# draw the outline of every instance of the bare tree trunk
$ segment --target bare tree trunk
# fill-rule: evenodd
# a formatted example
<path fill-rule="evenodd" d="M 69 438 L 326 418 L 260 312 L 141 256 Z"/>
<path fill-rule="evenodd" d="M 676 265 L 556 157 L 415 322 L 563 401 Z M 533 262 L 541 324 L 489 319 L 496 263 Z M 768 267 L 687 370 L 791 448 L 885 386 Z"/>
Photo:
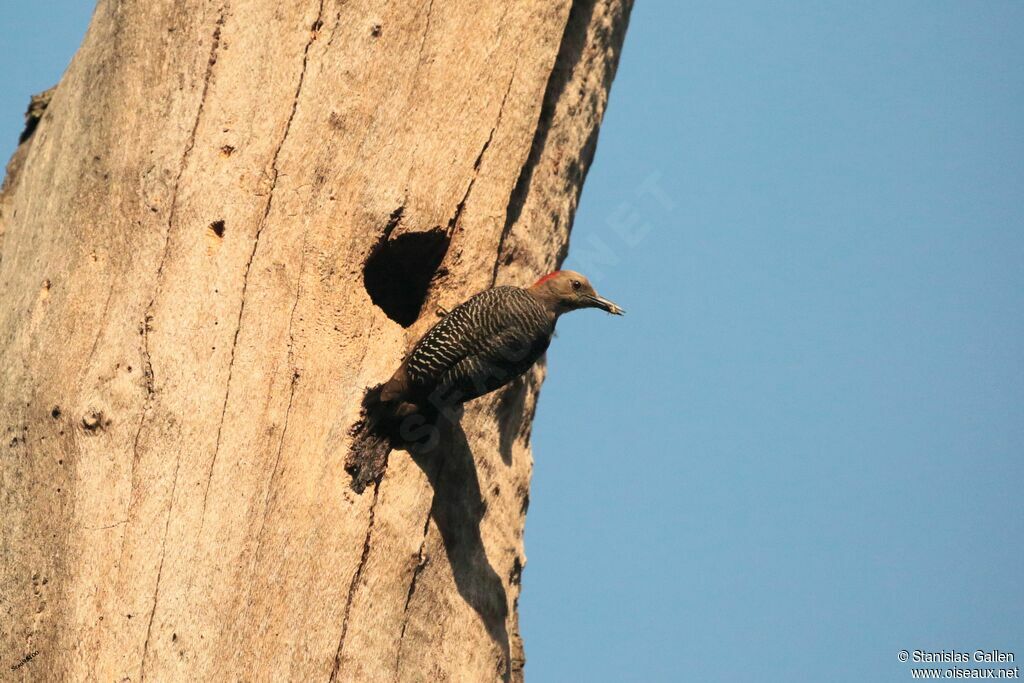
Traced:
<path fill-rule="evenodd" d="M 428 0 L 413 8 L 402 3 L 262 0 L 153 2 L 101 0 L 82 47 L 10 164 L 0 204 L 0 651 L 4 679 L 77 681 L 204 680 L 520 680 L 524 663 L 516 616 L 530 473 L 529 431 L 542 371 L 469 405 L 444 446 L 422 457 L 394 450 L 383 479 L 357 494 L 344 467 L 363 391 L 387 378 L 411 343 L 447 308 L 495 282 L 526 284 L 561 262 L 621 45 L 632 0 L 532 0 L 462 3 Z"/>

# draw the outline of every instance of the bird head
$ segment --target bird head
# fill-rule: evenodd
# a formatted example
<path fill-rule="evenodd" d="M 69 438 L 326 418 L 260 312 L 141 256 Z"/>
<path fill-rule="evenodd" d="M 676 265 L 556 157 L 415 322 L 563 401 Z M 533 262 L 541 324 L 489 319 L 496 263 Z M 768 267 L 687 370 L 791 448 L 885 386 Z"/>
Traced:
<path fill-rule="evenodd" d="M 586 277 L 575 271 L 564 270 L 551 273 L 541 278 L 530 287 L 530 291 L 557 314 L 584 308 L 598 308 L 616 315 L 623 315 L 625 311 L 615 303 L 598 295 Z"/>

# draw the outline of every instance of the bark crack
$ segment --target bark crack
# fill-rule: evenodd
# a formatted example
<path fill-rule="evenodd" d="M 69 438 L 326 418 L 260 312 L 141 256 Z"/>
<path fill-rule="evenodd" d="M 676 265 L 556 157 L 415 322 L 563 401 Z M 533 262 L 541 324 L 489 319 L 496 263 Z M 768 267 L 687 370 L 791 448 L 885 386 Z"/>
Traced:
<path fill-rule="evenodd" d="M 425 25 L 417 57 L 417 76 L 419 67 L 422 63 L 422 58 L 426 42 L 430 29 L 433 4 L 434 0 L 428 0 Z"/>
<path fill-rule="evenodd" d="M 426 566 L 427 562 L 425 555 L 425 548 L 429 531 L 430 520 L 432 515 L 432 510 L 429 508 L 424 525 L 421 543 L 418 551 L 417 564 L 414 568 L 403 611 L 403 617 L 395 666 L 396 680 L 399 674 L 403 650 L 404 640 L 408 624 L 408 612 L 410 604 L 416 589 L 419 576 Z"/>
<path fill-rule="evenodd" d="M 140 671 L 140 682 L 144 680 L 145 674 L 145 667 L 152 627 L 158 602 L 160 585 L 166 553 L 166 544 L 171 520 L 180 464 L 180 456 L 176 462 L 168 512 L 161 547 L 161 553 L 153 599 L 153 604 L 149 616 L 143 650 Z"/>
<path fill-rule="evenodd" d="M 108 313 L 114 290 L 114 279 L 112 278 L 108 285 L 108 293 L 102 311 L 98 320 L 98 329 L 84 367 L 87 368 L 94 357 L 104 329 L 103 325 L 107 320 Z"/>
<path fill-rule="evenodd" d="M 288 327 L 288 335 L 289 339 L 287 355 L 289 368 L 292 373 L 289 394 L 289 398 L 284 417 L 281 436 L 264 503 L 264 509 L 253 558 L 254 564 L 258 561 L 259 553 L 262 543 L 263 534 L 269 510 L 270 500 L 282 455 L 295 393 L 300 375 L 294 363 L 294 342 L 293 327 L 295 314 L 302 292 L 302 279 L 306 262 L 306 248 L 308 232 L 304 232 L 302 247 L 302 255 L 297 279 L 295 300 L 291 309 Z"/>
<path fill-rule="evenodd" d="M 138 489 L 137 472 L 140 459 L 139 444 L 144 425 L 152 407 L 155 394 L 155 379 L 149 342 L 149 336 L 155 303 L 160 293 L 163 273 L 169 255 L 171 234 L 177 213 L 178 195 L 182 178 L 195 145 L 198 130 L 203 114 L 221 42 L 221 32 L 229 5 L 225 4 L 221 9 L 214 28 L 197 111 L 180 163 L 171 197 L 163 248 L 155 279 L 155 291 L 145 310 L 141 332 L 143 371 L 146 394 L 138 426 L 133 438 L 131 466 L 130 470 L 131 488 L 125 520 L 131 520 L 131 512 L 135 499 L 135 493 Z M 154 597 L 153 610 L 150 615 L 142 658 L 143 671 L 149 640 L 149 632 L 155 611 L 163 560 L 162 553 Z M 168 527 L 173 507 L 173 494 L 177 479 L 177 469 L 180 464 L 180 455 L 176 465 L 167 523 Z M 126 532 L 122 537 L 119 565 L 123 557 L 127 536 Z M 165 527 L 164 545 L 166 542 L 166 531 Z"/>
<path fill-rule="evenodd" d="M 109 529 L 126 524 L 128 520 L 126 519 L 109 524 L 95 527 L 86 525 L 83 524 L 81 528 L 88 530 L 104 530 Z"/>
<path fill-rule="evenodd" d="M 330 47 L 333 43 L 337 33 L 340 23 L 342 12 L 342 5 L 340 5 L 332 28 L 330 37 L 326 43 L 326 47 Z"/>
<path fill-rule="evenodd" d="M 420 72 L 423 65 L 423 55 L 431 24 L 431 19 L 433 4 L 433 0 L 428 0 L 426 14 L 425 25 L 417 55 L 416 64 L 410 83 L 410 93 L 420 81 Z M 412 103 L 411 97 L 406 104 L 406 112 Z M 363 147 L 361 143 L 360 149 Z M 362 141 L 365 142 L 367 138 Z"/>
<path fill-rule="evenodd" d="M 496 282 L 498 266 L 505 241 L 511 227 L 507 219 L 500 234 L 496 251 L 496 261 L 492 272 L 491 287 L 495 286 Z M 505 105 L 513 83 L 515 78 L 518 62 L 513 65 L 512 73 L 500 106 L 497 118 L 492 134 L 497 128 L 500 123 Z"/>
<path fill-rule="evenodd" d="M 506 240 L 519 219 L 524 208 L 535 169 L 539 165 L 553 124 L 557 106 L 572 76 L 574 69 L 581 59 L 587 36 L 586 30 L 596 5 L 596 0 L 572 0 L 555 60 L 546 86 L 529 153 L 520 170 L 518 178 L 507 203 L 505 225 L 499 237 L 497 255 L 492 274 L 492 287 L 496 280 L 499 268 L 503 259 Z"/>
<path fill-rule="evenodd" d="M 369 519 L 360 559 L 350 585 L 343 614 L 342 628 L 338 646 L 329 680 L 332 683 L 336 680 L 340 670 L 341 659 L 347 633 L 352 605 L 354 600 L 354 596 L 369 556 L 371 538 L 374 526 L 375 511 L 379 496 L 380 481 L 375 481 L 374 486 L 374 495 L 369 508 Z"/>
<path fill-rule="evenodd" d="M 479 176 L 479 172 L 485 154 L 493 140 L 494 135 L 499 126 L 503 112 L 515 75 L 515 65 L 500 105 L 496 121 L 473 164 L 473 175 L 462 198 L 456 207 L 455 212 L 447 224 L 447 231 L 450 237 L 458 226 L 464 209 L 476 181 Z"/>
<path fill-rule="evenodd" d="M 322 23 L 324 8 L 324 0 L 320 0 L 317 17 L 310 37 L 305 46 L 298 80 L 292 100 L 291 110 L 285 124 L 284 130 L 271 158 L 271 181 L 266 204 L 255 234 L 252 247 L 244 269 L 239 309 L 229 359 L 227 379 L 215 444 L 215 449 L 210 465 L 204 490 L 199 531 L 196 537 L 198 541 L 204 525 L 209 491 L 215 465 L 219 452 L 230 392 L 238 340 L 243 320 L 250 271 L 257 252 L 259 243 L 273 204 L 274 194 L 279 176 L 278 159 L 288 137 L 297 111 L 302 88 L 305 80 L 311 46 L 316 39 Z"/>
<path fill-rule="evenodd" d="M 296 386 L 298 382 L 299 375 L 293 372 L 290 388 L 289 399 L 287 406 L 280 439 L 274 464 L 268 486 L 260 528 L 257 534 L 257 540 L 253 558 L 254 565 L 257 561 L 262 544 L 263 534 L 269 510 L 270 499 L 272 494 L 281 458 Z"/>
<path fill-rule="evenodd" d="M 511 75 L 501 102 L 495 124 L 494 129 L 496 129 L 500 123 L 507 100 L 518 69 L 518 58 L 513 64 Z"/>
<path fill-rule="evenodd" d="M 453 235 L 459 224 L 463 212 L 474 185 L 478 176 L 478 171 L 483 155 L 492 140 L 489 136 L 474 164 L 474 173 L 467 186 L 467 188 L 463 196 L 456 206 L 454 213 L 447 223 L 446 232 L 449 238 Z M 493 135 L 493 128 L 490 134 Z"/>

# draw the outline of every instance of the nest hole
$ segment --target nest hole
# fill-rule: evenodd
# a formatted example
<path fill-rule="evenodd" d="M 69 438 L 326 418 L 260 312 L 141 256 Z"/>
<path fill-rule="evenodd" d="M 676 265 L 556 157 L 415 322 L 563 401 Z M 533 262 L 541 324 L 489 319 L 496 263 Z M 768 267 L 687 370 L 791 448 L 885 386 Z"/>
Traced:
<path fill-rule="evenodd" d="M 391 239 L 382 239 L 371 253 L 364 267 L 364 286 L 374 304 L 383 310 L 388 317 L 404 327 L 409 327 L 417 320 L 426 298 L 431 281 L 436 274 L 450 243 L 450 236 L 440 228 L 424 232 L 406 233 Z"/>

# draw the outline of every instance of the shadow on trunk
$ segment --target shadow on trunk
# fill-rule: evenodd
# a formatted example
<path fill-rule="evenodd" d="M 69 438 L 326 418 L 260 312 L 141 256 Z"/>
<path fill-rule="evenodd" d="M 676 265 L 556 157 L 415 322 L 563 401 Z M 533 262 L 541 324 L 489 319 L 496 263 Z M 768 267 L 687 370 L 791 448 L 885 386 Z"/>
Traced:
<path fill-rule="evenodd" d="M 481 493 L 475 461 L 464 432 L 459 422 L 440 419 L 440 440 L 432 449 L 409 447 L 409 454 L 427 476 L 434 490 L 431 514 L 439 529 L 459 594 L 479 615 L 491 637 L 501 648 L 504 656 L 503 676 L 506 681 L 509 677 L 510 647 L 506 623 L 508 615 L 507 595 L 501 578 L 489 562 L 484 549 L 480 527 L 486 506 Z"/>

